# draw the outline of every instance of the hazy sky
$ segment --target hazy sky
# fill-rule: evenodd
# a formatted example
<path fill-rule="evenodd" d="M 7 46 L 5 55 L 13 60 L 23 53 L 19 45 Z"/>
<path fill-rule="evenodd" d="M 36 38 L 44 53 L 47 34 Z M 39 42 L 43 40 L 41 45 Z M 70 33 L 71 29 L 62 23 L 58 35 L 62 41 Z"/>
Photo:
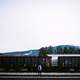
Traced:
<path fill-rule="evenodd" d="M 67 44 L 80 45 L 80 0 L 0 0 L 0 52 L 14 51 L 25 50 L 33 49 L 37 49 L 43 46 L 47 46 L 50 45 L 55 46 L 53 45 Z"/>

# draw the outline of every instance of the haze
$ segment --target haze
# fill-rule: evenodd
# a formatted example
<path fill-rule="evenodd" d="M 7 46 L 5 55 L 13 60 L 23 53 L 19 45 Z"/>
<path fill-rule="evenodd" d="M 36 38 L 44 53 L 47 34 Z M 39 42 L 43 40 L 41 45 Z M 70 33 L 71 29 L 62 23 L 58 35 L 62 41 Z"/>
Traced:
<path fill-rule="evenodd" d="M 17 51 L 33 49 L 37 49 L 42 47 L 52 45 L 52 46 L 59 45 L 63 45 L 67 44 L 74 45 L 80 45 L 80 11 L 80 0 L 0 0 L 0 52 Z"/>

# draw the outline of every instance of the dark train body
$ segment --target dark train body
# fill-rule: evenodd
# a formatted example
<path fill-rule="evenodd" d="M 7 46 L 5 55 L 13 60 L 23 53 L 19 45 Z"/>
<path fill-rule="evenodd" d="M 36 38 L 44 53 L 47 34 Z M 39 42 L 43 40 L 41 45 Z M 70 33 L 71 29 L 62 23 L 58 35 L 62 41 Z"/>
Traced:
<path fill-rule="evenodd" d="M 23 56 L 5 56 L 7 55 L 3 56 L 0 56 L 0 71 L 20 71 L 18 72 L 22 71 L 31 72 L 37 72 L 39 71 L 42 72 L 40 71 L 45 72 L 62 72 L 66 71 L 64 72 L 75 71 L 80 71 L 80 55 L 79 54 L 75 55 L 77 54 L 67 54 L 69 55 L 63 54 L 51 54 L 53 55 L 43 56 L 39 57 L 41 56 L 29 56 L 23 55 L 25 56 L 21 55 Z"/>
<path fill-rule="evenodd" d="M 60 71 L 62 68 L 63 72 L 64 70 L 67 71 L 79 71 L 80 67 L 80 56 L 61 56 L 59 57 L 58 58 L 58 64 Z"/>
<path fill-rule="evenodd" d="M 80 72 L 80 54 L 53 54 L 51 55 L 47 55 L 53 58 L 52 59 L 51 61 L 53 62 L 51 62 L 52 66 L 51 64 L 52 71 L 65 72 Z"/>
<path fill-rule="evenodd" d="M 11 71 L 9 70 L 16 71 L 21 71 L 21 70 L 29 72 L 32 71 L 33 72 L 34 71 L 38 71 L 38 67 L 41 66 L 42 68 L 41 72 L 42 71 L 47 71 L 47 68 L 48 70 L 51 65 L 51 57 L 41 57 L 37 56 L 39 57 L 33 56 L 0 56 L 0 68 L 3 69 L 5 70 L 3 71 Z"/>

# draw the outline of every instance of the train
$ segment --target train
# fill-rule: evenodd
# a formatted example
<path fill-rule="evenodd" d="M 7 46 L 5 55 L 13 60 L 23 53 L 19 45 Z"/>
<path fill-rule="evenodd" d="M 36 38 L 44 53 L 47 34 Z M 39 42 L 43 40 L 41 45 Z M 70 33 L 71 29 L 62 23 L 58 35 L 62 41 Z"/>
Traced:
<path fill-rule="evenodd" d="M 30 72 L 37 72 L 38 71 L 39 72 L 44 71 L 48 71 L 47 68 L 48 70 L 51 65 L 51 57 L 41 56 L 43 57 L 37 56 L 29 56 L 25 55 L 21 55 L 19 56 L 0 56 L 0 70 L 3 71 L 14 71 L 19 72 L 23 71 Z"/>
<path fill-rule="evenodd" d="M 29 56 L 25 55 L 15 56 L 7 56 L 9 55 L 0 56 L 0 71 L 5 71 L 10 72 L 8 71 L 12 72 L 10 71 L 15 72 L 13 71 L 18 72 L 26 72 L 24 71 L 29 72 L 78 72 L 76 71 L 80 72 L 80 55 L 78 54 L 49 54 L 46 56 Z"/>

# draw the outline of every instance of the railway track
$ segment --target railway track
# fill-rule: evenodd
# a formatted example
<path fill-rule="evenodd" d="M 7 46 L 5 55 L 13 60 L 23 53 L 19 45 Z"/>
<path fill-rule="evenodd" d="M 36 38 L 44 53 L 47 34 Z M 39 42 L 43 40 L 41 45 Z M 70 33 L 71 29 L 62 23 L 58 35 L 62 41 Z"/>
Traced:
<path fill-rule="evenodd" d="M 52 79 L 57 80 L 55 79 L 60 80 L 80 80 L 80 73 L 42 73 L 44 72 L 40 73 L 11 73 L 5 72 L 7 73 L 2 72 L 4 73 L 0 73 L 0 80 L 54 80 Z"/>

